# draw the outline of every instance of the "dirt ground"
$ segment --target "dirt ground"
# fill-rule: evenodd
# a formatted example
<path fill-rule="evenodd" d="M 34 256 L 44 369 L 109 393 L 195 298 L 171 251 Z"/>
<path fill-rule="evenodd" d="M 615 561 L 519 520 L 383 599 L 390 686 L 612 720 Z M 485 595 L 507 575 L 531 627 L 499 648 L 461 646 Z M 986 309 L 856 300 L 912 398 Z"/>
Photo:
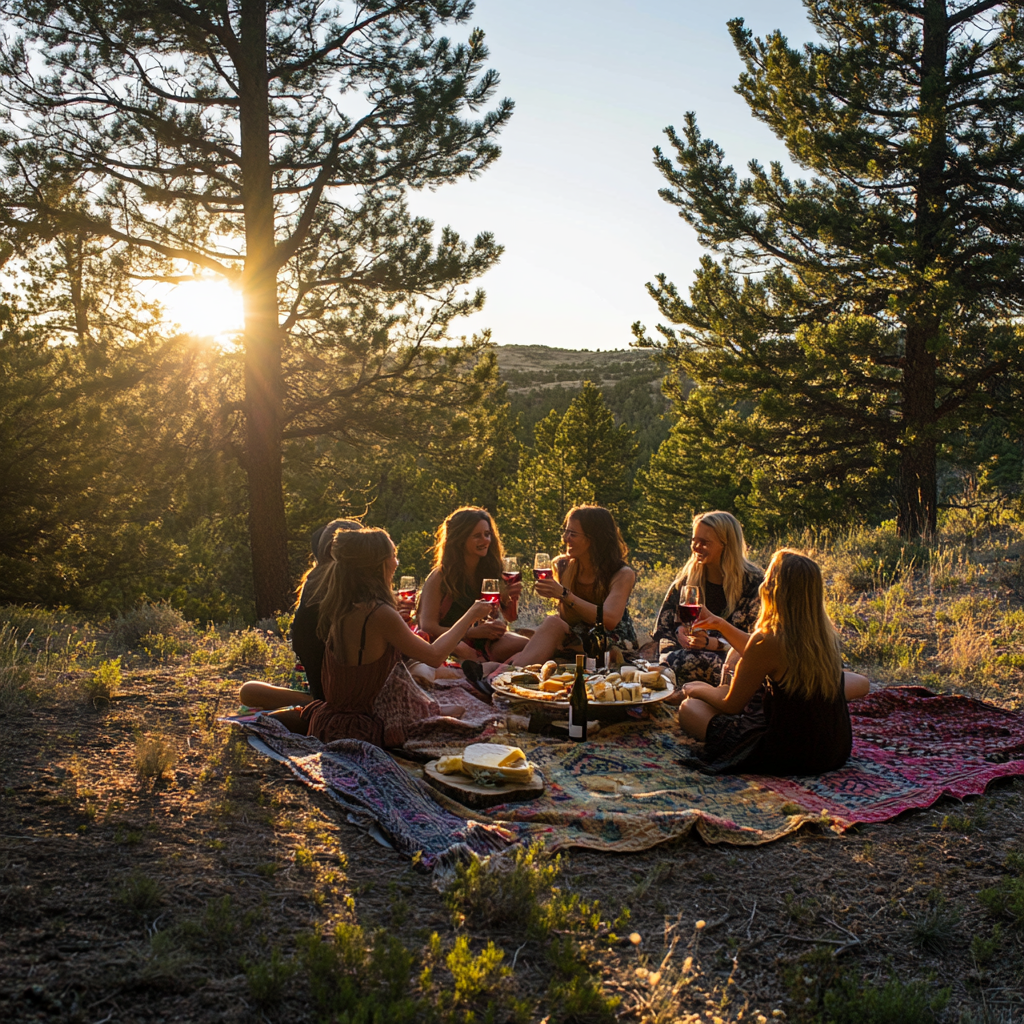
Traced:
<path fill-rule="evenodd" d="M 86 699 L 68 674 L 47 703 L 31 703 L 6 720 L 0 754 L 4 787 L 0 823 L 0 1021 L 317 1021 L 308 993 L 296 983 L 276 1008 L 256 1007 L 245 968 L 278 949 L 290 956 L 297 939 L 344 916 L 368 929 L 386 928 L 414 949 L 436 932 L 449 945 L 457 934 L 451 915 L 429 877 L 340 818 L 337 808 L 214 722 L 215 715 L 233 710 L 236 681 L 207 669 L 127 672 L 122 692 L 111 701 Z M 856 828 L 841 836 L 809 830 L 758 848 L 710 847 L 694 836 L 632 856 L 572 851 L 558 886 L 600 906 L 609 919 L 628 906 L 631 917 L 622 937 L 603 935 L 586 946 L 587 965 L 604 995 L 620 999 L 609 1013 L 623 1020 L 753 1020 L 759 1015 L 812 1020 L 824 992 L 842 971 L 865 986 L 892 978 L 952 989 L 938 1020 L 1005 1022 L 1024 1019 L 1024 942 L 1009 920 L 997 926 L 977 896 L 1007 875 L 1006 854 L 1024 851 L 1024 783 L 1011 781 L 963 804 L 950 800 L 882 826 Z M 493 940 L 514 968 L 505 982 L 519 999 L 519 1020 L 558 1020 L 546 1002 L 547 969 L 539 941 L 495 928 L 479 931 L 468 925 L 473 950 Z M 674 937 L 694 961 L 689 984 L 668 992 L 651 981 Z M 135 764 L 140 748 L 175 761 L 162 778 L 142 778 Z"/>

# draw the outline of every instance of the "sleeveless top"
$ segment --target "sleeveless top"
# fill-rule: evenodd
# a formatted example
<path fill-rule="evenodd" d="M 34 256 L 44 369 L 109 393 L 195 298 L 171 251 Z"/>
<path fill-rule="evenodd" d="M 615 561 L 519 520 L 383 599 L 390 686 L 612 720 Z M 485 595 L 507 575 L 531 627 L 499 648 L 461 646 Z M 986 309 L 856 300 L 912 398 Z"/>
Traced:
<path fill-rule="evenodd" d="M 381 606 L 377 605 L 367 613 L 362 626 L 357 665 L 347 665 L 335 657 L 332 641 L 328 643 L 323 661 L 322 682 L 325 699 L 311 702 L 303 708 L 302 719 L 308 726 L 308 734 L 326 743 L 339 739 L 359 739 L 382 747 L 384 743 L 384 721 L 374 713 L 375 702 L 395 666 L 401 658 L 400 652 L 389 643 L 380 658 L 368 664 L 362 662 L 368 618 Z"/>

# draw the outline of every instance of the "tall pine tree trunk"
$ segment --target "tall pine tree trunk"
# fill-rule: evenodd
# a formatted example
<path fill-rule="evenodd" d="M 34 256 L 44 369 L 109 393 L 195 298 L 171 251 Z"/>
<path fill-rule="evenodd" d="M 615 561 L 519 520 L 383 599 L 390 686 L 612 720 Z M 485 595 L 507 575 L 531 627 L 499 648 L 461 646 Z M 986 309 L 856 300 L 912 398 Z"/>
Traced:
<path fill-rule="evenodd" d="M 917 248 L 918 294 L 906 320 L 905 353 L 902 389 L 902 409 L 904 440 L 901 456 L 897 506 L 897 529 L 900 536 L 908 538 L 932 535 L 937 525 L 936 427 L 937 373 L 936 343 L 942 324 L 932 310 L 937 299 L 928 273 L 941 263 L 943 231 L 947 204 L 945 173 L 947 149 L 946 98 L 949 31 L 945 0 L 924 0 L 918 130 L 926 155 L 918 177 L 915 216 L 915 240 Z"/>
<path fill-rule="evenodd" d="M 246 261 L 242 279 L 245 325 L 245 464 L 249 495 L 249 532 L 252 557 L 256 613 L 259 618 L 270 616 L 288 606 L 291 580 L 287 560 L 287 537 L 282 478 L 282 416 L 283 382 L 281 360 L 282 334 L 279 323 L 272 181 L 270 166 L 269 109 L 266 27 L 266 0 L 244 0 L 241 6 L 239 80 L 242 183 L 246 241 Z"/>

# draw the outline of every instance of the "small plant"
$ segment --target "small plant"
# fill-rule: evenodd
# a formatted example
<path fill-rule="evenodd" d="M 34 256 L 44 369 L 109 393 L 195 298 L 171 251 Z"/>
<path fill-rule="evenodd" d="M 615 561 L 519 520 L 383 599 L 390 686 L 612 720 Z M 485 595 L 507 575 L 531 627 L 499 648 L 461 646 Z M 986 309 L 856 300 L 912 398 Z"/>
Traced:
<path fill-rule="evenodd" d="M 912 981 L 905 984 L 893 977 L 881 986 L 866 985 L 858 979 L 845 974 L 838 984 L 825 992 L 823 1000 L 824 1018 L 831 1024 L 933 1024 L 937 1015 L 949 1002 L 950 988 L 945 988 L 933 993 L 925 981 Z"/>
<path fill-rule="evenodd" d="M 283 999 L 286 988 L 296 972 L 298 966 L 291 960 L 285 960 L 276 946 L 272 951 L 269 959 L 252 964 L 243 963 L 251 997 L 258 1008 L 268 1009 L 278 1005 Z"/>
<path fill-rule="evenodd" d="M 179 611 L 168 604 L 161 603 L 143 603 L 127 612 L 120 614 L 112 621 L 108 643 L 109 649 L 123 653 L 138 648 L 143 638 L 161 635 L 167 637 L 185 637 L 193 633 L 192 628 Z"/>
<path fill-rule="evenodd" d="M 143 782 L 158 779 L 171 770 L 177 759 L 177 752 L 169 739 L 165 736 L 137 731 L 135 735 L 135 761 L 137 774 Z"/>
<path fill-rule="evenodd" d="M 100 699 L 109 701 L 118 691 L 122 683 L 121 658 L 117 658 L 101 662 L 99 666 L 83 680 L 82 686 L 87 696 L 94 702 Z"/>
<path fill-rule="evenodd" d="M 977 933 L 972 937 L 970 951 L 972 958 L 978 966 L 983 966 L 990 962 L 998 951 L 1002 940 L 1002 926 L 997 923 L 993 928 L 991 936 L 986 939 Z"/>
<path fill-rule="evenodd" d="M 154 661 L 165 662 L 182 655 L 188 652 L 188 645 L 176 636 L 159 633 L 142 636 L 139 643 L 147 657 Z"/>
<path fill-rule="evenodd" d="M 265 667 L 271 661 L 272 655 L 271 647 L 260 631 L 248 629 L 233 634 L 227 645 L 226 652 L 226 658 L 229 665 L 242 665 L 260 667 Z"/>
<path fill-rule="evenodd" d="M 946 952 L 953 944 L 955 938 L 954 931 L 959 919 L 958 914 L 950 910 L 940 901 L 925 913 L 912 918 L 910 924 L 910 938 L 913 945 L 924 953 L 939 954 Z"/>
<path fill-rule="evenodd" d="M 547 862 L 542 861 L 544 845 L 538 842 L 526 848 L 518 847 L 509 855 L 478 859 L 457 867 L 455 880 L 445 894 L 445 903 L 455 920 L 470 920 L 483 925 L 499 922 L 512 925 L 529 923 L 538 914 L 538 897 L 550 893 L 563 868 L 561 854 Z"/>
<path fill-rule="evenodd" d="M 555 1019 L 570 1021 L 615 1021 L 615 1012 L 621 1000 L 617 997 L 605 997 L 589 968 L 579 946 L 569 937 L 553 940 L 547 951 L 548 959 L 554 969 L 554 975 L 549 984 L 547 994 Z"/>
<path fill-rule="evenodd" d="M 452 977 L 454 988 L 452 995 L 455 1004 L 462 1004 L 492 990 L 500 979 L 510 973 L 508 969 L 500 966 L 505 954 L 491 942 L 475 956 L 470 951 L 468 935 L 462 934 L 457 937 L 453 948 L 444 959 Z"/>
<path fill-rule="evenodd" d="M 116 895 L 117 901 L 135 918 L 142 918 L 157 908 L 162 901 L 162 891 L 158 881 L 139 871 L 134 871 L 125 878 Z"/>
<path fill-rule="evenodd" d="M 945 831 L 953 831 L 965 834 L 969 834 L 984 825 L 986 818 L 983 811 L 979 810 L 973 815 L 959 814 L 944 815 L 940 828 Z"/>
<path fill-rule="evenodd" d="M 1008 917 L 1018 929 L 1024 929 L 1024 877 L 1007 877 L 1000 880 L 996 886 L 981 890 L 978 895 L 979 900 L 989 913 L 996 917 Z"/>
<path fill-rule="evenodd" d="M 15 628 L 6 622 L 0 625 L 0 713 L 8 713 L 23 697 L 30 675 L 29 669 L 25 663 L 24 645 L 20 643 Z"/>

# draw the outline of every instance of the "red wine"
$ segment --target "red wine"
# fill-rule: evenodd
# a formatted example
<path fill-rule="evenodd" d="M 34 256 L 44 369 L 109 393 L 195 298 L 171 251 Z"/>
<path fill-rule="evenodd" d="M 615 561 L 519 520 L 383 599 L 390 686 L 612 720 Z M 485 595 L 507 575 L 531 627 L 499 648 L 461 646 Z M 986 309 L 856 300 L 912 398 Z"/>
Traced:
<path fill-rule="evenodd" d="M 522 575 L 521 571 L 515 571 L 513 572 L 502 572 L 501 576 L 504 582 L 508 584 L 519 582 L 522 580 Z"/>
<path fill-rule="evenodd" d="M 549 568 L 545 569 L 538 569 L 534 568 L 534 576 L 536 580 L 551 580 L 553 577 L 553 569 Z"/>
<path fill-rule="evenodd" d="M 494 605 L 498 604 L 500 600 L 500 594 L 497 592 L 481 592 L 480 600 L 486 601 Z"/>
<path fill-rule="evenodd" d="M 698 604 L 678 604 L 678 612 L 681 623 L 688 625 L 694 623 L 698 618 L 701 606 Z"/>
<path fill-rule="evenodd" d="M 414 600 L 416 595 L 416 588 L 406 590 L 399 590 L 398 595 L 399 599 L 405 601 Z"/>

